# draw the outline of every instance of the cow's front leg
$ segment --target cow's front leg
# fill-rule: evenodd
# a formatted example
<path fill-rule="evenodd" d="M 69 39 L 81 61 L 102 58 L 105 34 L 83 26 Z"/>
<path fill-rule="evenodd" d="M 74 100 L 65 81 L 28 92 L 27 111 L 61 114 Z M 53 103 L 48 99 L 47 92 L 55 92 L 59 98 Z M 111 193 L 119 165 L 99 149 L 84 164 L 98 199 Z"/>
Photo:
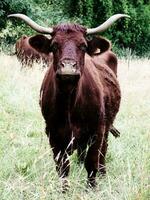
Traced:
<path fill-rule="evenodd" d="M 100 146 L 100 142 L 98 141 L 96 141 L 89 147 L 85 161 L 85 167 L 87 171 L 88 175 L 88 185 L 91 187 L 95 187 L 96 185 L 96 174 L 98 170 L 99 162 L 100 151 L 99 150 Z"/>
<path fill-rule="evenodd" d="M 79 142 L 78 140 L 77 149 L 78 162 L 82 164 L 85 162 L 86 155 L 86 151 L 88 140 L 89 139 L 85 137 L 85 135 L 84 133 L 83 135 L 84 137 L 81 138 Z M 82 136 L 82 132 L 81 135 Z"/>
<path fill-rule="evenodd" d="M 86 150 L 87 144 L 83 143 L 83 144 L 78 145 L 77 150 L 78 162 L 82 164 L 83 163 L 84 163 L 86 155 Z"/>
<path fill-rule="evenodd" d="M 56 165 L 56 169 L 60 178 L 62 186 L 62 191 L 65 192 L 69 189 L 69 186 L 68 177 L 70 169 L 70 165 L 68 156 L 66 152 L 60 150 L 58 154 L 54 153 L 54 158 Z"/>
<path fill-rule="evenodd" d="M 61 147 L 60 148 L 59 141 L 56 142 L 55 140 L 50 137 L 50 144 L 52 148 L 53 152 L 54 159 L 56 164 L 56 169 L 61 180 L 62 186 L 62 191 L 65 192 L 69 187 L 68 181 L 67 178 L 69 174 L 70 169 L 70 165 L 68 156 L 66 151 Z"/>

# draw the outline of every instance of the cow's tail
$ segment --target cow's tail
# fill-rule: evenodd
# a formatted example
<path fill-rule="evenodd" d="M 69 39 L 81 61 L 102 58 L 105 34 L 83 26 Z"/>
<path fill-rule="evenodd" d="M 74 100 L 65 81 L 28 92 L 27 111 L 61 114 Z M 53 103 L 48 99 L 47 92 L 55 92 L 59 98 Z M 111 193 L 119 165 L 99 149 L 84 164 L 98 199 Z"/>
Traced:
<path fill-rule="evenodd" d="M 111 134 L 112 133 L 115 138 L 120 137 L 120 132 L 112 125 L 110 129 Z"/>

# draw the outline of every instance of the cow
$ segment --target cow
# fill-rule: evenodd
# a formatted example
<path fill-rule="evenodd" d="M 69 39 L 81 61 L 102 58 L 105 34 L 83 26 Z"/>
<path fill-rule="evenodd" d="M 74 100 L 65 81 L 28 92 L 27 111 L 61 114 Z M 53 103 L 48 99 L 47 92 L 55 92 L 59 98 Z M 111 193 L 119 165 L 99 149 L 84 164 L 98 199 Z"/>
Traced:
<path fill-rule="evenodd" d="M 88 41 L 86 36 L 90 34 L 95 34 L 104 31 L 117 20 L 123 17 L 128 17 L 128 15 L 120 14 L 114 15 L 101 25 L 95 28 L 87 28 L 78 24 L 60 24 L 50 28 L 40 26 L 24 14 L 13 14 L 8 17 L 16 17 L 23 20 L 35 30 L 40 33 L 49 34 L 53 37 L 49 39 L 43 35 L 38 35 L 30 38 L 29 41 L 30 45 L 39 52 L 48 55 L 51 51 L 53 55 L 53 62 L 46 73 L 41 86 L 40 95 L 40 103 L 42 114 L 45 120 L 46 126 L 46 131 L 52 150 L 58 174 L 62 181 L 63 191 L 67 190 L 68 184 L 67 176 L 68 177 L 70 168 L 69 157 L 77 148 L 77 153 L 80 160 L 84 163 L 87 173 L 87 182 L 90 187 L 94 188 L 96 185 L 96 175 L 99 171 L 102 175 L 106 175 L 106 170 L 105 159 L 107 150 L 108 134 L 110 129 L 113 125 L 116 116 L 119 110 L 121 95 L 119 83 L 115 74 L 110 68 L 109 62 L 98 62 L 91 56 L 92 42 Z M 102 49 L 101 43 L 96 43 L 94 47 L 96 49 Z"/>
<path fill-rule="evenodd" d="M 18 39 L 15 45 L 15 53 L 19 62 L 21 62 L 22 67 L 26 67 L 27 66 L 32 67 L 34 62 L 39 63 L 43 62 L 43 66 L 47 66 L 49 63 L 50 62 L 52 61 L 52 57 L 49 55 L 43 54 L 45 53 L 40 53 L 30 46 L 29 42 L 30 36 L 23 35 L 20 39 Z"/>

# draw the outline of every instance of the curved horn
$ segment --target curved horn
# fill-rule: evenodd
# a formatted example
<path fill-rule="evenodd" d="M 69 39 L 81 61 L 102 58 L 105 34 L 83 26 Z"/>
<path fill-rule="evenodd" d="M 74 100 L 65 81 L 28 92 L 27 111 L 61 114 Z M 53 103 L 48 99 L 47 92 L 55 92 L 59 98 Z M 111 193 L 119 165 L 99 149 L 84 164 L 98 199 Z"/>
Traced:
<path fill-rule="evenodd" d="M 95 28 L 93 28 L 87 29 L 87 34 L 92 34 L 105 31 L 105 30 L 111 26 L 114 22 L 121 18 L 126 17 L 130 18 L 130 16 L 125 14 L 116 14 L 112 16 L 106 21 L 102 24 Z"/>
<path fill-rule="evenodd" d="M 11 14 L 7 16 L 10 17 L 14 17 L 19 18 L 25 21 L 31 28 L 40 33 L 48 34 L 52 34 L 53 30 L 53 28 L 49 28 L 43 27 L 39 25 L 35 22 L 32 20 L 27 16 L 23 14 Z"/>

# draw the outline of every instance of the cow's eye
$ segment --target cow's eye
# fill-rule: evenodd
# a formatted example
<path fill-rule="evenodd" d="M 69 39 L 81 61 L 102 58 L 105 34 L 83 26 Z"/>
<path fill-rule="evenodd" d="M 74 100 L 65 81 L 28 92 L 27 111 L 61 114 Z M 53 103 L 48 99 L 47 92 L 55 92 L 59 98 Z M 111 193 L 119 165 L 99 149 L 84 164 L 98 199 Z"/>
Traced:
<path fill-rule="evenodd" d="M 87 47 L 86 44 L 82 44 L 79 46 L 80 50 L 81 50 L 85 52 L 87 51 Z"/>
<path fill-rule="evenodd" d="M 51 51 L 54 52 L 58 49 L 59 46 L 58 43 L 54 42 L 56 43 L 52 43 L 51 46 Z"/>

